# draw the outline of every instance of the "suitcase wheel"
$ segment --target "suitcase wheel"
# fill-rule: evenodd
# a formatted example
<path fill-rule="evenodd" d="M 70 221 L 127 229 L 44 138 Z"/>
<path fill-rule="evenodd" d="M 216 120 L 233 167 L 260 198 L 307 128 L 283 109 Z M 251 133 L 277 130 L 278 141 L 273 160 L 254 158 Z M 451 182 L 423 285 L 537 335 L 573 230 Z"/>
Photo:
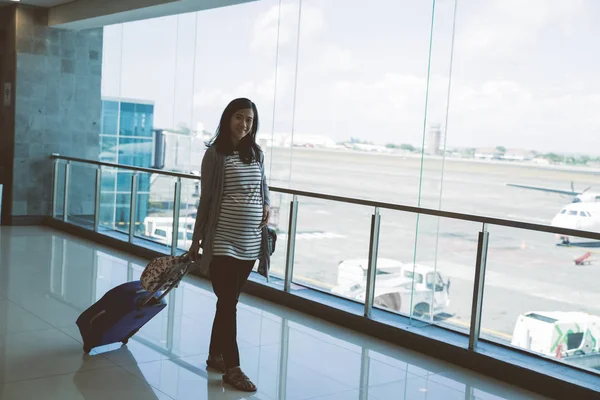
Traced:
<path fill-rule="evenodd" d="M 122 342 L 125 346 L 127 344 L 129 339 L 136 334 L 139 330 L 140 329 L 136 329 L 130 333 L 126 338 L 122 340 Z"/>

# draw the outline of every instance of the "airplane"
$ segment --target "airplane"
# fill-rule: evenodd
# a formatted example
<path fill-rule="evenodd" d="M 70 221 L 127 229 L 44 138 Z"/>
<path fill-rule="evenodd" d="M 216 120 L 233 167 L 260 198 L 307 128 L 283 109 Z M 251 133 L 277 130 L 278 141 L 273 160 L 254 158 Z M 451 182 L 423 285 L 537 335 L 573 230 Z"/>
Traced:
<path fill-rule="evenodd" d="M 542 191 L 550 193 L 555 193 L 559 194 L 573 197 L 572 201 L 573 203 L 586 202 L 600 202 L 600 192 L 590 192 L 591 186 L 580 192 L 574 190 L 574 182 L 571 182 L 571 190 L 564 190 L 533 186 L 517 184 L 508 183 L 505 185 L 512 187 L 527 189 L 532 190 Z"/>
<path fill-rule="evenodd" d="M 555 227 L 559 227 L 569 229 L 575 229 L 593 232 L 600 232 L 600 202 L 584 202 L 580 203 L 572 203 L 565 206 L 552 220 L 551 225 Z M 571 244 L 571 239 L 567 236 L 559 235 L 559 239 L 563 245 L 567 245 Z"/>
<path fill-rule="evenodd" d="M 590 191 L 591 186 L 580 192 L 575 191 L 573 182 L 571 182 L 571 190 L 555 189 L 533 186 L 507 183 L 507 186 L 547 192 L 570 196 L 572 196 L 572 202 L 563 207 L 554 217 L 551 222 L 552 226 L 561 228 L 583 230 L 593 232 L 600 232 L 600 193 Z M 557 235 L 562 245 L 571 245 L 571 238 L 564 235 Z"/>

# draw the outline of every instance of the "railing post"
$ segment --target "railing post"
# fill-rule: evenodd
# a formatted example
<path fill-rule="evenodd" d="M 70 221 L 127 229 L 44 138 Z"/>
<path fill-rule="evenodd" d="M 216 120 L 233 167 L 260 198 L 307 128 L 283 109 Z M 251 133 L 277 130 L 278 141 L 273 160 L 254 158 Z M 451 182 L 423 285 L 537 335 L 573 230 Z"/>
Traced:
<path fill-rule="evenodd" d="M 171 255 L 176 255 L 177 248 L 178 244 L 179 222 L 180 207 L 181 199 L 181 178 L 178 176 L 175 186 L 173 214 L 173 222 L 172 226 L 173 230 L 172 235 L 171 251 Z"/>
<path fill-rule="evenodd" d="M 130 211 L 129 232 L 129 243 L 132 243 L 134 239 L 135 227 L 135 223 L 137 211 L 137 193 L 138 173 L 134 172 L 132 176 L 131 185 Z"/>
<path fill-rule="evenodd" d="M 95 192 L 94 215 L 94 231 L 97 232 L 99 231 L 100 207 L 101 199 L 101 189 L 102 171 L 102 167 L 98 166 L 96 171 Z"/>
<path fill-rule="evenodd" d="M 56 269 L 55 257 L 57 242 L 59 240 L 56 236 L 52 235 L 51 237 L 50 260 L 50 280 L 49 285 L 50 293 L 54 293 L 55 292 L 54 288 L 55 284 L 54 285 L 55 275 L 55 267 Z"/>
<path fill-rule="evenodd" d="M 474 387 L 469 384 L 467 384 L 465 392 L 465 400 L 468 400 L 475 399 L 475 387 Z"/>
<path fill-rule="evenodd" d="M 55 158 L 53 161 L 53 181 L 52 204 L 52 218 L 56 219 L 57 215 L 56 211 L 58 194 L 58 187 L 59 165 L 59 159 Z"/>
<path fill-rule="evenodd" d="M 174 342 L 174 334 L 175 316 L 176 298 L 178 291 L 171 290 L 168 295 L 169 297 L 167 309 L 167 334 L 166 341 L 167 349 L 172 353 Z"/>
<path fill-rule="evenodd" d="M 374 213 L 372 216 L 370 238 L 369 253 L 366 288 L 366 294 L 364 306 L 364 316 L 368 318 L 371 314 L 374 299 L 375 289 L 375 281 L 377 266 L 378 251 L 379 245 L 380 221 L 381 217 L 379 208 L 375 207 Z"/>
<path fill-rule="evenodd" d="M 297 197 L 295 194 L 290 204 L 290 209 L 288 231 L 288 239 L 287 246 L 286 263 L 284 287 L 284 292 L 289 292 L 291 289 L 291 285 L 293 276 L 293 272 L 295 252 L 295 244 L 297 224 L 298 208 L 298 202 Z"/>
<path fill-rule="evenodd" d="M 98 270 L 99 267 L 98 262 L 98 254 L 97 250 L 93 250 L 92 253 L 92 263 L 93 267 L 92 280 L 90 289 L 91 293 L 91 303 L 95 302 L 100 299 L 96 298 L 97 294 L 97 290 Z"/>
<path fill-rule="evenodd" d="M 280 351 L 279 362 L 279 381 L 277 395 L 278 400 L 286 400 L 287 396 L 287 390 L 289 362 L 289 331 L 290 331 L 288 319 L 282 317 L 281 326 Z"/>
<path fill-rule="evenodd" d="M 368 392 L 367 388 L 369 387 L 370 375 L 370 363 L 369 348 L 363 346 L 361 349 L 361 358 L 360 381 L 360 387 L 366 389 L 360 391 L 359 400 L 368 400 Z"/>
<path fill-rule="evenodd" d="M 129 282 L 133 281 L 133 273 L 134 271 L 133 264 L 132 262 L 128 262 L 127 267 L 127 282 Z"/>
<path fill-rule="evenodd" d="M 65 169 L 64 194 L 63 211 L 63 221 L 67 222 L 68 218 L 68 199 L 70 179 L 70 172 L 71 162 L 66 160 Z"/>
<path fill-rule="evenodd" d="M 487 224 L 483 224 L 482 230 L 479 234 L 475 274 L 473 300 L 472 304 L 471 321 L 469 337 L 469 349 L 474 350 L 476 349 L 480 334 L 483 299 L 484 291 L 487 256 L 489 237 L 489 233 L 487 229 Z"/>
<path fill-rule="evenodd" d="M 61 259 L 61 266 L 60 295 L 63 300 L 65 298 L 66 286 L 66 268 L 67 246 L 67 239 L 62 238 L 61 254 L 62 258 Z"/>

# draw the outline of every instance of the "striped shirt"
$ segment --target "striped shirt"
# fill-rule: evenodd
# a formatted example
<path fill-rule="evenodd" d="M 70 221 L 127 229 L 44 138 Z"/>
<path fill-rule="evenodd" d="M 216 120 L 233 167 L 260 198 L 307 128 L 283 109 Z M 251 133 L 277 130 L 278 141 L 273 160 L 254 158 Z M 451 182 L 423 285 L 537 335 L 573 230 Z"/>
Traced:
<path fill-rule="evenodd" d="M 221 207 L 214 238 L 213 255 L 220 256 L 228 256 L 243 260 L 257 260 L 261 254 L 261 231 L 259 227 L 263 219 L 262 177 L 259 163 L 255 161 L 250 164 L 245 164 L 240 158 L 238 152 L 234 152 L 233 155 L 227 156 L 225 162 L 223 197 Z"/>

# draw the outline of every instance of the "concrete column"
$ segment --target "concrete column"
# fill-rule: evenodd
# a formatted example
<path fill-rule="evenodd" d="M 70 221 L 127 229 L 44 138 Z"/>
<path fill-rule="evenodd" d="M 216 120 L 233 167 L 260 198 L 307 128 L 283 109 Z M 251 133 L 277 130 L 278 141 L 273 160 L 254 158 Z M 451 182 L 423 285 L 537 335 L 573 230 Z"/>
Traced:
<path fill-rule="evenodd" d="M 0 200 L 2 207 L 0 218 L 0 224 L 8 224 L 10 219 L 12 202 L 10 187 L 12 187 L 12 170 L 14 155 L 14 88 L 16 61 L 15 54 L 15 28 L 16 6 L 12 5 L 5 5 L 0 7 L 0 185 L 2 185 L 2 195 Z M 9 93 L 5 92 L 7 89 Z"/>
<path fill-rule="evenodd" d="M 99 141 L 101 110 L 102 43 L 103 28 L 78 31 L 51 28 L 47 26 L 48 10 L 20 5 L 15 7 L 16 73 L 14 88 L 15 107 L 13 174 L 11 214 L 13 223 L 39 223 L 42 217 L 51 214 L 52 168 L 49 156 L 53 153 L 84 158 L 97 159 L 99 154 Z M 69 205 L 70 213 L 77 215 L 89 215 L 93 213 L 94 193 L 94 170 L 76 164 L 72 166 Z"/>

